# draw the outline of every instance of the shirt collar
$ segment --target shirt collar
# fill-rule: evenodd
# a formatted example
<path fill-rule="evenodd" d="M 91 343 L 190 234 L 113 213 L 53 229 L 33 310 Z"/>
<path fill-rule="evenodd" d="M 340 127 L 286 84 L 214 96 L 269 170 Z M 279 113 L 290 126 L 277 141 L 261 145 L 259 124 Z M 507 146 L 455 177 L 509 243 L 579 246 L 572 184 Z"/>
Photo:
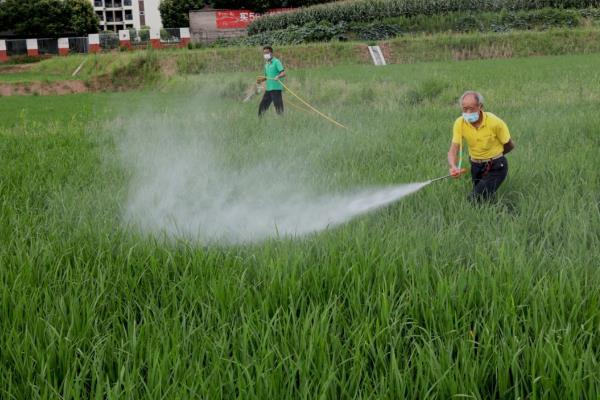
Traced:
<path fill-rule="evenodd" d="M 480 128 L 485 126 L 487 121 L 487 117 L 485 112 L 484 111 L 480 112 L 482 113 L 482 121 L 479 127 L 480 127 Z"/>

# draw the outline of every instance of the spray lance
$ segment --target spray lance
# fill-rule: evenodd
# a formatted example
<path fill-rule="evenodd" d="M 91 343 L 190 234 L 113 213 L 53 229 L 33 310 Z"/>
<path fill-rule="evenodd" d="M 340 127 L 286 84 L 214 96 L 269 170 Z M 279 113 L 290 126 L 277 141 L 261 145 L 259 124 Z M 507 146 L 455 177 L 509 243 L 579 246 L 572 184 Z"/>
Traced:
<path fill-rule="evenodd" d="M 462 168 L 463 150 L 463 142 L 461 138 L 461 140 L 459 150 L 459 155 L 458 172 L 453 174 L 452 173 L 447 175 L 429 180 L 428 183 L 430 183 L 446 179 L 450 177 L 458 178 L 459 177 L 467 172 L 466 168 Z"/>
<path fill-rule="evenodd" d="M 460 169 L 459 173 L 455 174 L 450 174 L 440 177 L 429 180 L 429 184 L 430 183 L 446 179 L 450 177 L 454 177 L 457 178 L 461 175 L 466 173 L 467 172 L 466 168 L 461 168 L 463 169 Z"/>

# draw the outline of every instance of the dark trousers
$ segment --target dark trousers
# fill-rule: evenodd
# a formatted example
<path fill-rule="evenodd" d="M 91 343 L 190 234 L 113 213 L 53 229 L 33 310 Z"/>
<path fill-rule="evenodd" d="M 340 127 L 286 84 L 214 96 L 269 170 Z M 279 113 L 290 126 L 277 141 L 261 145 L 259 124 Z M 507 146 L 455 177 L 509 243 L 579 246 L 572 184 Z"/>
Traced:
<path fill-rule="evenodd" d="M 282 90 L 272 90 L 270 91 L 266 91 L 260 103 L 258 113 L 259 117 L 267 111 L 271 104 L 274 103 L 277 114 L 282 114 L 284 111 L 284 107 L 282 97 Z"/>
<path fill-rule="evenodd" d="M 475 201 L 488 200 L 492 198 L 501 184 L 506 178 L 508 171 L 508 163 L 506 158 L 503 156 L 499 158 L 486 163 L 475 163 L 471 161 L 471 173 L 473 184 L 473 190 L 470 194 L 470 199 Z"/>

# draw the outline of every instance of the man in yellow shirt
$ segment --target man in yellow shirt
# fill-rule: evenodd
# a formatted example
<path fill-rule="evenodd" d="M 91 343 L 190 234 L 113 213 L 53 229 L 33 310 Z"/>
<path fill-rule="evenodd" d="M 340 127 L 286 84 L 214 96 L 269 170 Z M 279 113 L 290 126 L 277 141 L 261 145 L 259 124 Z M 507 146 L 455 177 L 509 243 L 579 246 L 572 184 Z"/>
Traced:
<path fill-rule="evenodd" d="M 463 114 L 454 122 L 452 142 L 448 154 L 448 161 L 451 175 L 458 176 L 461 172 L 457 165 L 458 153 L 462 140 L 466 139 L 468 146 L 471 165 L 471 173 L 473 184 L 473 190 L 470 194 L 470 198 L 475 201 L 491 199 L 508 174 L 508 165 L 505 155 L 515 148 L 509 130 L 505 122 L 490 112 L 483 111 L 484 103 L 482 95 L 474 91 L 467 91 L 460 97 L 460 103 Z"/>

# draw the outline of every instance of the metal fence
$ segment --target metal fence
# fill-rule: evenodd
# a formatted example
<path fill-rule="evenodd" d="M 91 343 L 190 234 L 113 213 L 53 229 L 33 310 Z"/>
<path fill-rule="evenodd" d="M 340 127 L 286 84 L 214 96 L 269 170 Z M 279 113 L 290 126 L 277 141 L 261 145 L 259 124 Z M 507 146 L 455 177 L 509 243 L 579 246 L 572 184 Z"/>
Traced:
<path fill-rule="evenodd" d="M 39 55 L 57 55 L 58 53 L 58 43 L 57 39 L 54 39 L 44 38 L 42 39 L 37 39 L 38 51 Z"/>
<path fill-rule="evenodd" d="M 103 50 L 104 49 L 110 50 L 119 48 L 119 37 L 117 33 L 111 32 L 102 32 L 99 34 L 100 46 Z"/>
<path fill-rule="evenodd" d="M 22 56 L 27 55 L 27 47 L 25 39 L 14 39 L 10 40 L 6 40 L 6 44 L 7 54 L 9 57 L 18 56 Z"/>
<path fill-rule="evenodd" d="M 143 29 L 139 30 L 133 29 L 129 29 L 130 35 L 130 40 L 132 45 L 137 46 L 145 46 L 149 44 L 150 42 L 150 30 L 148 29 Z"/>
<path fill-rule="evenodd" d="M 10 57 L 26 56 L 28 53 L 26 39 L 5 39 L 7 54 Z M 132 45 L 136 48 L 144 48 L 150 46 L 150 29 L 144 29 L 138 30 L 129 28 L 131 46 Z M 37 51 L 39 55 L 56 55 L 60 54 L 58 46 L 58 39 L 54 38 L 37 38 Z M 120 45 L 119 35 L 115 32 L 111 31 L 104 31 L 99 33 L 100 48 L 104 51 L 119 49 Z M 178 28 L 164 28 L 160 30 L 160 41 L 164 46 L 171 47 L 175 46 L 181 42 L 181 30 Z M 68 37 L 69 53 L 89 53 L 89 38 L 85 36 L 81 37 Z"/>
<path fill-rule="evenodd" d="M 179 37 L 181 36 L 179 28 L 163 28 L 160 32 L 160 37 L 161 43 L 170 44 L 172 44 L 179 43 L 181 38 Z"/>
<path fill-rule="evenodd" d="M 69 51 L 75 53 L 88 53 L 88 38 L 86 37 L 70 37 L 69 39 L 68 37 L 69 43 Z"/>
<path fill-rule="evenodd" d="M 246 31 L 231 30 L 233 31 L 198 31 L 193 33 L 192 36 L 194 42 L 210 43 L 218 40 L 222 40 L 233 39 L 247 36 Z"/>

